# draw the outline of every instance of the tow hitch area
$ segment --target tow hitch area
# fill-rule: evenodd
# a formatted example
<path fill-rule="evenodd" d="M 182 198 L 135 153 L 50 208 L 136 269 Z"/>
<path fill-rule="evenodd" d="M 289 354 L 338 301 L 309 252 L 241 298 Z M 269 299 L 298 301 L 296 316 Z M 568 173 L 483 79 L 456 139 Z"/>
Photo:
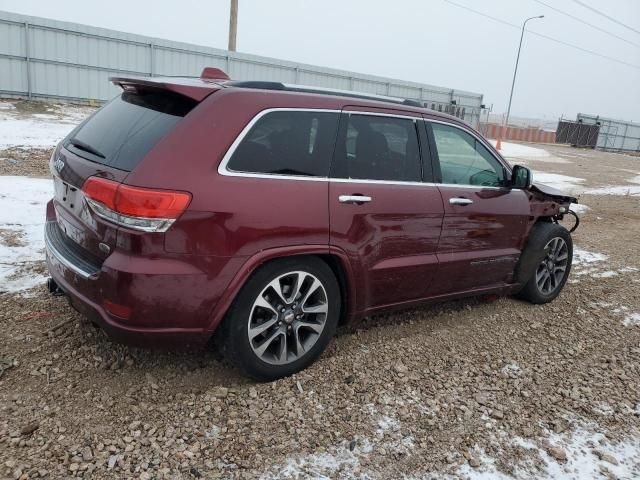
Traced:
<path fill-rule="evenodd" d="M 47 281 L 47 286 L 49 293 L 50 293 L 55 296 L 61 296 L 65 295 L 65 293 L 58 285 L 53 278 L 48 278 Z"/>

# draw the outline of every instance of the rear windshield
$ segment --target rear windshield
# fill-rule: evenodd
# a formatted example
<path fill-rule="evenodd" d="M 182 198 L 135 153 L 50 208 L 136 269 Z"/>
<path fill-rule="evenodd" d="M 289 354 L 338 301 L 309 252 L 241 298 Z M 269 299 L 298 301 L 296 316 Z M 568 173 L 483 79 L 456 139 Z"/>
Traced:
<path fill-rule="evenodd" d="M 154 91 L 124 91 L 121 95 L 113 99 L 71 133 L 64 142 L 65 148 L 86 159 L 121 170 L 132 171 L 139 162 L 155 145 L 167 133 L 196 105 L 195 101 L 170 92 Z"/>

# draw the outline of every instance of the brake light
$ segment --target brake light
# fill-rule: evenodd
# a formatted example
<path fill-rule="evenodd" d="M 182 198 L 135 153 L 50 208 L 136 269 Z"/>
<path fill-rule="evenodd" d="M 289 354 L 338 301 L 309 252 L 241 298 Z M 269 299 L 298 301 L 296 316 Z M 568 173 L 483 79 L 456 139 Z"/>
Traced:
<path fill-rule="evenodd" d="M 152 189 L 125 185 L 99 177 L 91 177 L 86 180 L 82 189 L 92 210 L 100 216 L 117 224 L 144 231 L 163 232 L 167 230 L 175 220 L 184 212 L 191 200 L 191 194 L 184 192 Z"/>

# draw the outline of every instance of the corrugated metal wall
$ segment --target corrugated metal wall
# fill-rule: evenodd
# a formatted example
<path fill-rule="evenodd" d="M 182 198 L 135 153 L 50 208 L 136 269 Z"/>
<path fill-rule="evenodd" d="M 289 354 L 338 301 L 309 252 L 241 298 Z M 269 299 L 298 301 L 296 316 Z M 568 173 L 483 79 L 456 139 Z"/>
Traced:
<path fill-rule="evenodd" d="M 83 25 L 0 11 L 0 94 L 82 101 L 103 101 L 113 97 L 119 90 L 108 82 L 108 76 L 125 73 L 146 76 L 179 75 L 198 76 L 205 65 L 221 68 L 236 80 L 265 80 L 349 90 L 414 99 L 426 102 L 430 108 L 454 114 L 477 126 L 479 121 L 482 95 L 463 91 L 292 62 L 137 35 Z"/>
<path fill-rule="evenodd" d="M 617 120 L 594 115 L 582 114 L 577 114 L 577 121 L 586 124 L 595 124 L 599 123 L 600 127 L 597 141 L 596 148 L 609 151 L 640 151 L 640 124 L 628 121 Z"/>

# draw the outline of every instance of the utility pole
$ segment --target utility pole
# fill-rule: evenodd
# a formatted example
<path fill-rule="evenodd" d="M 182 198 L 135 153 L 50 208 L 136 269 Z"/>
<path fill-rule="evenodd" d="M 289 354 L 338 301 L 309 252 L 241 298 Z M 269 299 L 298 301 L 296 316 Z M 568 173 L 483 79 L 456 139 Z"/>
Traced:
<path fill-rule="evenodd" d="M 238 9 L 238 0 L 230 0 L 230 14 L 229 31 L 229 35 L 228 50 L 235 52 L 236 50 L 237 23 Z"/>
<path fill-rule="evenodd" d="M 522 26 L 521 36 L 515 65 L 511 89 L 506 117 L 500 129 L 496 145 L 496 149 L 500 151 L 501 145 L 501 140 L 503 135 L 503 131 L 509 119 L 512 100 L 517 72 L 520 54 L 522 46 L 524 34 L 526 23 L 530 20 L 535 19 L 539 19 L 544 18 L 544 15 L 527 18 L 524 22 Z"/>

